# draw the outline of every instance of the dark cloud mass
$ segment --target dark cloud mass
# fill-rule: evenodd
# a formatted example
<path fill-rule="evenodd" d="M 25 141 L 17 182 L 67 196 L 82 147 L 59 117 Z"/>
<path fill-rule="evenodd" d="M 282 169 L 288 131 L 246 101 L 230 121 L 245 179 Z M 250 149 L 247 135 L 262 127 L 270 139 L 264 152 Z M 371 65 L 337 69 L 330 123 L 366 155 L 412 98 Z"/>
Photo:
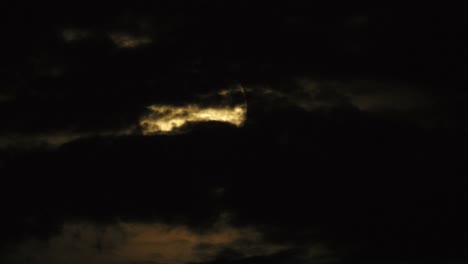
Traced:
<path fill-rule="evenodd" d="M 171 1 L 167 3 L 157 2 L 145 5 L 96 3 L 92 6 L 65 4 L 6 5 L 0 67 L 0 210 L 0 263 L 151 263 L 168 264 L 357 263 L 465 263 L 468 258 L 467 193 L 463 179 L 467 171 L 467 116 L 465 19 L 462 9 L 437 5 L 365 7 L 316 3 L 247 4 Z"/>

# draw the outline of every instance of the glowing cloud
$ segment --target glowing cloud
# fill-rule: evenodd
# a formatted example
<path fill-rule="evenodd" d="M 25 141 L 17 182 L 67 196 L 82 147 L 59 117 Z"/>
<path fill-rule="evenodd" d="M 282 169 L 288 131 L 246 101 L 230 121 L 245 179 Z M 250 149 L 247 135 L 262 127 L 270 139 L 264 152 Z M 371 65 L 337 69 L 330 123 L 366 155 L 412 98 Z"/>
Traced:
<path fill-rule="evenodd" d="M 217 121 L 230 123 L 237 126 L 242 126 L 245 121 L 247 109 L 245 105 L 230 106 L 222 107 L 206 107 L 194 105 L 179 106 L 159 105 L 152 105 L 148 107 L 151 112 L 140 120 L 140 125 L 144 134 L 165 133 L 170 132 L 182 127 L 190 122 Z"/>
<path fill-rule="evenodd" d="M 139 119 L 139 124 L 143 134 L 145 135 L 171 133 L 180 131 L 181 128 L 190 123 L 214 121 L 221 122 L 225 122 L 239 127 L 243 125 L 247 116 L 247 103 L 244 89 L 241 84 L 227 89 L 221 90 L 214 93 L 200 95 L 198 96 L 202 103 L 198 104 L 189 104 L 180 106 L 168 105 L 160 105 L 156 104 L 148 106 L 148 113 Z"/>

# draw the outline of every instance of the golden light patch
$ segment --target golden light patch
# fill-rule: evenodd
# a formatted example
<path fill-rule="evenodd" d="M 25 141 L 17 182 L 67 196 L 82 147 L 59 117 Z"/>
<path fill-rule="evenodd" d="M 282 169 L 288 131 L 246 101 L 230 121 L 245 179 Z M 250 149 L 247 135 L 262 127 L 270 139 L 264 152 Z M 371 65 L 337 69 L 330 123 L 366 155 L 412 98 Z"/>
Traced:
<path fill-rule="evenodd" d="M 32 240 L 24 242 L 16 249 L 10 252 L 7 263 L 30 263 L 34 264 L 45 263 L 49 264 L 68 263 L 87 263 L 91 264 L 106 263 L 110 264 L 125 263 L 155 263 L 178 264 L 208 262 L 216 258 L 223 250 L 230 249 L 240 253 L 246 257 L 258 255 L 269 255 L 288 248 L 288 246 L 270 243 L 263 241 L 261 234 L 253 228 L 242 228 L 234 227 L 224 224 L 216 224 L 213 229 L 202 233 L 196 232 L 184 226 L 173 226 L 164 224 L 136 223 L 121 223 L 105 226 L 98 226 L 88 223 L 68 223 L 63 226 L 61 234 L 54 237 L 48 241 Z"/>
<path fill-rule="evenodd" d="M 182 127 L 189 122 L 197 122 L 216 121 L 229 123 L 238 126 L 242 126 L 246 119 L 247 107 L 243 105 L 219 107 L 206 107 L 194 105 L 179 106 L 159 105 L 152 105 L 148 107 L 150 113 L 139 120 L 144 135 L 159 133 L 165 133 L 170 132 Z"/>
<path fill-rule="evenodd" d="M 120 48 L 134 48 L 143 45 L 149 44 L 153 41 L 150 38 L 146 37 L 139 37 L 126 34 L 122 33 L 112 33 L 114 34 L 110 34 L 110 37 L 113 42 Z"/>

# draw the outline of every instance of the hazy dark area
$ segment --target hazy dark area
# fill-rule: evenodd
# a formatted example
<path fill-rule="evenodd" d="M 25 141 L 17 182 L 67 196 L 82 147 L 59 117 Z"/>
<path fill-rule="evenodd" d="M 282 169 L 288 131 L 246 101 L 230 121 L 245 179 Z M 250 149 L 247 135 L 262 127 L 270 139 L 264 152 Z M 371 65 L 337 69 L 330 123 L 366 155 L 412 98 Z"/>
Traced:
<path fill-rule="evenodd" d="M 4 9 L 0 69 L 0 172 L 1 178 L 0 263 L 147 263 L 170 264 L 197 263 L 230 264 L 295 263 L 465 263 L 468 259 L 468 196 L 466 189 L 468 139 L 466 75 L 468 48 L 465 38 L 467 23 L 461 8 L 440 6 L 405 6 L 365 7 L 315 4 L 208 4 L 173 1 L 169 4 L 135 5 L 101 4 L 9 5 Z M 148 106 L 167 107 L 150 117 L 159 131 L 146 131 L 140 123 L 148 117 Z M 175 119 L 182 125 L 167 132 L 161 124 L 176 126 Z M 237 104 L 242 111 L 231 115 Z"/>

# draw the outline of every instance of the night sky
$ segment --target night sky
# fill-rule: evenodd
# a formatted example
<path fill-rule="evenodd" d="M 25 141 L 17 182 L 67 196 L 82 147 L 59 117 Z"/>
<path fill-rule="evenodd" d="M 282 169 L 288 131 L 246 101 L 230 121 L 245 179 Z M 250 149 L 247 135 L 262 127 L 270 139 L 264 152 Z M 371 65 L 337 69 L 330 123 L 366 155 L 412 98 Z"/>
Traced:
<path fill-rule="evenodd" d="M 187 2 L 178 0 L 151 4 L 84 2 L 2 4 L 0 58 L 0 263 L 63 264 L 336 264 L 367 263 L 371 264 L 468 263 L 468 195 L 464 179 L 468 174 L 468 115 L 466 15 L 460 7 L 437 4 L 369 6 L 326 4 L 320 2 L 296 3 Z"/>

